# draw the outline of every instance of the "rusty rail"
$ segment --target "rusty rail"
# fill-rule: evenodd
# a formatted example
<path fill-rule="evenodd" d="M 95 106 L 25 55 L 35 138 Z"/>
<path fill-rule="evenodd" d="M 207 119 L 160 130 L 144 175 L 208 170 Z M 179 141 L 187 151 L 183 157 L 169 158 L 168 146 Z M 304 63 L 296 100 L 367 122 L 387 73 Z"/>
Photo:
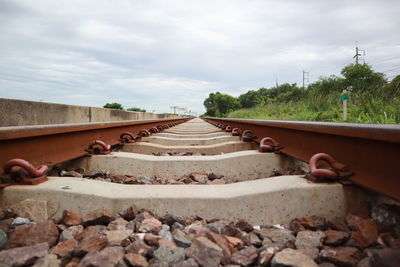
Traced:
<path fill-rule="evenodd" d="M 86 155 L 85 150 L 91 142 L 98 139 L 110 145 L 115 145 L 121 143 L 120 134 L 127 132 L 137 134 L 144 128 L 148 129 L 166 124 L 179 123 L 189 120 L 189 118 L 180 118 L 176 119 L 168 119 L 132 121 L 126 121 L 99 123 L 85 123 L 29 126 L 5 127 L 0 127 L 0 166 L 4 166 L 10 159 L 17 158 L 21 158 L 29 162 L 35 166 L 42 165 L 46 165 L 51 166 L 61 162 L 77 158 Z"/>
<path fill-rule="evenodd" d="M 400 125 L 386 125 L 364 124 L 308 122 L 282 121 L 237 119 L 217 118 L 206 118 L 205 120 L 211 122 L 215 122 L 225 126 L 229 125 L 234 128 L 239 128 L 243 130 L 251 130 L 257 137 L 259 143 L 263 137 L 271 137 L 283 147 L 280 152 L 303 161 L 308 162 L 312 156 L 317 153 L 327 153 L 348 166 L 354 174 L 350 179 L 351 182 L 379 193 L 385 194 L 400 201 Z"/>

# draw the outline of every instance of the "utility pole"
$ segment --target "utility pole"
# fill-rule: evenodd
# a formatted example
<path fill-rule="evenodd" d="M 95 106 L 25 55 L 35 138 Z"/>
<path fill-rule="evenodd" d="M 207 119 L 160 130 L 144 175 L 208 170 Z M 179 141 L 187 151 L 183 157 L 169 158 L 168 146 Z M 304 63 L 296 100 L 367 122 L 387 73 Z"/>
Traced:
<path fill-rule="evenodd" d="M 305 85 L 306 81 L 308 84 L 309 80 L 309 72 L 303 70 L 303 89 L 305 89 Z"/>
<path fill-rule="evenodd" d="M 180 107 L 178 106 L 170 106 L 170 108 L 174 110 L 174 113 L 172 114 L 176 114 L 176 109 Z"/>
<path fill-rule="evenodd" d="M 356 54 L 352 57 L 355 58 L 356 61 L 356 65 L 360 64 L 359 63 L 359 57 L 362 56 L 359 52 L 363 52 L 364 57 L 365 55 L 365 50 L 362 50 L 358 48 L 358 43 L 356 40 Z"/>

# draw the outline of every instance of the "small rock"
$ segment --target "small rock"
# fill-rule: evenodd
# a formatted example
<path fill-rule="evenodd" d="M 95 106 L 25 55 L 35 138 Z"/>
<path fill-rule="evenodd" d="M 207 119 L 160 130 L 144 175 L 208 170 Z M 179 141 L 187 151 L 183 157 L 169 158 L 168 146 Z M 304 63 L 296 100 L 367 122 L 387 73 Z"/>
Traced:
<path fill-rule="evenodd" d="M 106 255 L 113 266 L 114 266 L 122 262 L 125 255 L 125 252 L 123 248 L 118 246 L 109 246 L 111 247 L 107 247 L 102 250 L 101 249 L 101 254 Z"/>
<path fill-rule="evenodd" d="M 60 233 L 59 241 L 61 241 L 73 239 L 78 235 L 83 232 L 83 228 L 84 229 L 82 225 L 77 225 L 75 226 L 71 226 L 66 229 Z"/>
<path fill-rule="evenodd" d="M 150 232 L 156 234 L 160 231 L 162 227 L 162 223 L 158 220 L 154 218 L 147 218 L 143 220 L 138 230 L 139 232 L 146 233 Z"/>
<path fill-rule="evenodd" d="M 253 231 L 253 227 L 250 223 L 243 219 L 240 219 L 235 225 L 241 230 L 248 233 L 252 231 Z"/>
<path fill-rule="evenodd" d="M 257 263 L 258 265 L 263 266 L 269 266 L 273 257 L 280 249 L 277 247 L 268 247 L 262 250 L 261 250 Z"/>
<path fill-rule="evenodd" d="M 157 235 L 150 233 L 146 233 L 144 236 L 144 240 L 148 245 L 153 246 L 157 246 L 161 237 Z"/>
<path fill-rule="evenodd" d="M 125 212 L 120 213 L 121 217 L 128 221 L 132 220 L 136 217 L 135 216 L 139 214 L 139 211 L 135 204 L 132 205 L 124 211 Z"/>
<path fill-rule="evenodd" d="M 252 245 L 258 247 L 262 246 L 262 241 L 258 236 L 258 235 L 253 232 L 250 233 L 245 235 L 242 239 L 246 244 L 247 246 L 251 246 Z"/>
<path fill-rule="evenodd" d="M 381 249 L 367 249 L 367 255 L 371 257 L 372 259 L 373 266 L 388 267 L 395 266 L 399 266 L 400 260 L 400 248 L 383 248 Z"/>
<path fill-rule="evenodd" d="M 153 254 L 156 259 L 161 262 L 167 262 L 168 264 L 172 264 L 176 263 L 185 259 L 185 250 L 182 248 L 176 248 L 168 246 L 161 246 L 156 250 L 155 250 Z"/>
<path fill-rule="evenodd" d="M 182 230 L 176 229 L 172 234 L 173 239 L 176 244 L 181 247 L 186 248 L 191 246 L 192 242 L 187 238 L 185 233 Z"/>
<path fill-rule="evenodd" d="M 149 264 L 146 258 L 138 254 L 129 253 L 125 255 L 125 259 L 128 261 L 131 266 L 136 267 L 145 267 L 149 266 Z"/>
<path fill-rule="evenodd" d="M 108 230 L 124 230 L 128 229 L 126 227 L 129 222 L 124 219 L 120 217 L 118 217 L 118 218 L 110 222 L 107 227 Z M 131 230 L 133 230 L 132 228 Z"/>
<path fill-rule="evenodd" d="M 304 254 L 305 255 L 309 256 L 311 259 L 316 260 L 318 258 L 319 254 L 319 249 L 315 247 L 303 247 L 299 249 L 297 249 L 299 252 Z"/>
<path fill-rule="evenodd" d="M 340 266 L 355 266 L 362 259 L 362 255 L 358 248 L 352 247 L 325 247 L 320 251 L 319 256 L 322 260 L 330 262 Z"/>
<path fill-rule="evenodd" d="M 309 230 L 325 230 L 327 227 L 327 222 L 325 218 L 326 217 L 323 217 L 314 215 L 312 216 L 307 216 L 300 218 L 296 219 L 302 226 Z"/>
<path fill-rule="evenodd" d="M 216 179 L 219 179 L 220 177 L 221 176 L 214 174 L 216 173 L 209 173 L 207 178 L 212 181 Z"/>
<path fill-rule="evenodd" d="M 60 176 L 63 177 L 70 177 L 83 178 L 83 175 L 75 171 L 66 171 L 62 170 L 60 173 Z"/>
<path fill-rule="evenodd" d="M 224 236 L 228 241 L 231 246 L 236 249 L 240 249 L 244 246 L 244 242 L 240 239 L 235 237 L 228 236 Z"/>
<path fill-rule="evenodd" d="M 14 219 L 10 225 L 10 228 L 13 229 L 17 227 L 18 226 L 20 226 L 29 224 L 33 223 L 27 218 L 18 217 Z"/>
<path fill-rule="evenodd" d="M 194 258 L 201 266 L 214 267 L 218 267 L 223 257 L 223 253 L 221 248 L 217 245 L 204 237 L 198 237 L 193 241 L 192 246 L 187 249 L 186 252 L 188 256 Z"/>
<path fill-rule="evenodd" d="M 35 245 L 16 248 L 5 250 L 0 251 L 0 263 L 8 264 L 10 266 L 21 266 L 30 265 L 34 263 L 38 259 L 43 257 L 47 255 L 49 247 L 48 243 L 44 242 Z"/>
<path fill-rule="evenodd" d="M 109 178 L 112 182 L 117 183 L 124 183 L 124 182 L 127 178 L 126 176 L 122 175 L 110 175 Z"/>
<path fill-rule="evenodd" d="M 81 260 L 81 258 L 75 257 L 73 257 L 70 261 L 65 267 L 77 267 L 79 263 Z"/>
<path fill-rule="evenodd" d="M 287 248 L 277 253 L 276 253 L 272 260 L 271 265 L 271 267 L 291 266 L 292 267 L 318 267 L 318 265 L 309 257 L 293 249 Z"/>
<path fill-rule="evenodd" d="M 242 231 L 238 228 L 232 224 L 228 224 L 230 225 L 226 225 L 222 230 L 222 234 L 229 236 L 240 238 L 241 238 L 242 234 Z"/>
<path fill-rule="evenodd" d="M 105 232 L 109 246 L 119 246 L 123 240 L 128 238 L 133 232 L 133 231 L 129 229 L 127 230 L 119 230 L 107 231 Z"/>
<path fill-rule="evenodd" d="M 206 174 L 196 173 L 192 173 L 191 175 L 193 178 L 193 180 L 203 184 L 207 182 L 208 180 L 208 176 Z"/>
<path fill-rule="evenodd" d="M 172 267 L 199 267 L 199 266 L 196 261 L 192 258 L 190 258 L 187 260 L 181 261 L 172 265 Z"/>
<path fill-rule="evenodd" d="M 212 181 L 208 181 L 207 184 L 213 185 L 222 184 L 226 184 L 226 181 L 223 179 L 216 179 Z"/>
<path fill-rule="evenodd" d="M 299 248 L 316 247 L 314 248 L 321 247 L 322 245 L 322 241 L 325 237 L 325 233 L 322 231 L 314 231 L 316 232 L 310 231 L 302 231 L 297 233 L 295 244 L 296 247 Z"/>
<path fill-rule="evenodd" d="M 18 247 L 29 246 L 43 242 L 47 242 L 51 246 L 55 245 L 57 241 L 59 233 L 57 227 L 52 220 L 47 220 L 49 221 L 44 221 L 37 224 L 31 224 L 23 226 L 17 227 L 14 231 L 9 234 L 9 241 L 6 248 L 13 248 Z"/>
<path fill-rule="evenodd" d="M 61 265 L 61 260 L 60 260 L 56 257 L 58 256 L 53 254 L 49 254 L 37 260 L 33 266 L 31 267 L 60 267 Z"/>
<path fill-rule="evenodd" d="M 111 262 L 108 256 L 97 251 L 91 251 L 87 253 L 80 262 L 78 266 L 79 267 L 90 267 L 94 266 L 105 267 L 112 267 L 116 266 L 112 263 Z"/>
<path fill-rule="evenodd" d="M 110 223 L 112 219 L 112 215 L 111 211 L 104 209 L 98 209 L 87 214 L 82 217 L 82 223 L 84 226 L 95 225 L 106 225 Z"/>
<path fill-rule="evenodd" d="M 334 217 L 328 221 L 328 224 L 331 229 L 345 232 L 349 232 L 350 230 L 345 221 L 345 220 L 339 217 Z"/>
<path fill-rule="evenodd" d="M 80 257 L 92 251 L 98 251 L 105 247 L 107 244 L 107 238 L 104 236 L 106 235 L 98 234 L 97 235 L 89 236 L 83 239 L 74 250 L 73 254 L 76 256 Z"/>
<path fill-rule="evenodd" d="M 89 170 L 91 171 L 87 171 L 83 173 L 83 177 L 87 177 L 94 178 L 98 177 L 102 178 L 106 178 L 107 174 L 107 172 L 100 170 Z"/>
<path fill-rule="evenodd" d="M 295 242 L 296 239 L 290 230 L 285 229 L 267 228 L 262 228 L 259 232 L 262 237 L 266 237 L 270 239 L 272 242 L 277 243 L 286 244 L 288 245 Z"/>
<path fill-rule="evenodd" d="M 222 264 L 227 264 L 230 262 L 231 254 L 234 252 L 236 252 L 236 249 L 232 246 L 230 244 L 227 239 L 223 236 L 210 231 L 206 233 L 206 237 L 211 241 L 218 245 L 222 250 L 223 254 L 223 257 L 221 261 Z"/>
<path fill-rule="evenodd" d="M 172 226 L 173 224 L 178 223 L 181 225 L 183 225 L 185 224 L 185 220 L 182 217 L 171 214 L 166 214 L 162 219 L 164 224 L 171 226 L 171 228 L 173 231 Z"/>
<path fill-rule="evenodd" d="M 93 225 L 95 226 L 90 226 L 86 227 L 83 231 L 75 236 L 75 239 L 79 241 L 87 237 L 104 233 L 106 230 L 106 226 L 102 225 Z"/>
<path fill-rule="evenodd" d="M 2 250 L 6 245 L 8 241 L 7 235 L 4 231 L 0 229 L 0 250 Z"/>
<path fill-rule="evenodd" d="M 347 232 L 332 230 L 326 230 L 325 233 L 326 237 L 324 241 L 324 244 L 329 245 L 334 245 L 332 246 L 340 245 L 347 241 L 349 237 L 349 235 Z"/>
<path fill-rule="evenodd" d="M 237 252 L 233 254 L 232 253 L 231 262 L 237 264 L 238 264 L 242 266 L 248 266 L 254 263 L 258 257 L 258 253 L 257 249 L 253 246 L 251 246 Z"/>
<path fill-rule="evenodd" d="M 357 222 L 355 226 L 356 228 L 363 238 L 365 242 L 364 241 L 363 247 L 366 247 L 376 242 L 379 235 L 378 228 L 377 224 L 371 219 L 362 219 Z"/>
<path fill-rule="evenodd" d="M 398 208 L 398 206 L 385 204 L 381 204 L 379 205 L 375 205 L 372 209 L 371 215 L 373 220 L 378 224 L 379 230 L 381 232 L 389 232 L 393 230 L 396 226 L 400 225 L 400 216 Z"/>
<path fill-rule="evenodd" d="M 170 226 L 165 224 L 163 224 L 161 229 L 158 233 L 158 235 L 164 239 L 171 241 L 173 240 L 172 237 L 172 235 L 170 231 Z"/>
<path fill-rule="evenodd" d="M 64 209 L 61 221 L 61 223 L 65 224 L 67 226 L 73 226 L 81 224 L 81 219 L 80 215 L 71 211 L 65 210 Z"/>
<path fill-rule="evenodd" d="M 209 223 L 205 226 L 210 230 L 218 234 L 221 234 L 223 230 L 230 222 L 227 220 L 219 220 L 211 223 Z"/>
<path fill-rule="evenodd" d="M 135 239 L 129 246 L 125 247 L 125 251 L 128 253 L 138 254 L 144 256 L 148 255 L 151 251 L 152 248 L 147 245 L 143 240 L 139 239 Z"/>
<path fill-rule="evenodd" d="M 11 224 L 14 220 L 14 218 L 10 218 L 2 220 L 0 222 L 0 229 L 4 231 L 4 232 L 8 234 L 12 229 L 10 227 Z"/>
<path fill-rule="evenodd" d="M 51 253 L 54 254 L 58 255 L 61 258 L 68 258 L 73 255 L 72 254 L 72 253 L 78 244 L 78 242 L 74 239 L 68 239 L 70 240 L 66 240 L 59 243 L 51 249 Z"/>
<path fill-rule="evenodd" d="M 367 257 L 358 262 L 357 267 L 373 267 L 372 259 L 369 257 Z M 381 264 L 382 265 L 374 265 L 377 266 L 385 266 Z M 387 265 L 390 266 L 392 265 Z"/>
<path fill-rule="evenodd" d="M 358 229 L 356 229 L 356 225 L 359 221 L 363 220 L 362 218 L 350 213 L 346 215 L 345 219 L 347 224 L 350 229 L 354 231 Z"/>
<path fill-rule="evenodd" d="M 150 177 L 140 176 L 142 177 L 137 178 L 136 182 L 137 181 L 140 184 L 152 184 L 153 179 Z"/>

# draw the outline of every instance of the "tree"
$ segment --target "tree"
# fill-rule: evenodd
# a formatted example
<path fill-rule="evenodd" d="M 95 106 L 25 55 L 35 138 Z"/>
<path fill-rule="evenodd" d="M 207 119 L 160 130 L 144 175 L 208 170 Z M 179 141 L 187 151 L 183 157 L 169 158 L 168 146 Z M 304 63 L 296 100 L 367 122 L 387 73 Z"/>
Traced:
<path fill-rule="evenodd" d="M 384 86 L 386 82 L 382 73 L 374 72 L 369 64 L 349 64 L 342 69 L 341 73 L 345 78 L 345 85 L 352 88 L 353 92 L 359 92 L 370 89 Z"/>
<path fill-rule="evenodd" d="M 140 112 L 147 112 L 145 111 L 147 110 L 143 109 L 140 108 L 134 107 L 126 109 L 129 111 Z"/>
<path fill-rule="evenodd" d="M 248 108 L 256 106 L 262 103 L 262 98 L 259 92 L 260 91 L 258 91 L 251 90 L 246 93 L 239 96 L 238 98 L 242 107 L 244 108 Z"/>
<path fill-rule="evenodd" d="M 219 117 L 227 115 L 230 112 L 240 108 L 241 106 L 239 101 L 238 98 L 231 96 L 227 94 L 223 94 L 219 92 L 215 92 L 217 93 L 210 93 L 208 98 L 205 99 L 204 103 L 203 103 L 207 111 L 205 115 Z"/>
<path fill-rule="evenodd" d="M 108 103 L 104 105 L 103 108 L 108 108 L 112 109 L 123 110 L 123 106 L 121 104 L 117 103 Z"/>

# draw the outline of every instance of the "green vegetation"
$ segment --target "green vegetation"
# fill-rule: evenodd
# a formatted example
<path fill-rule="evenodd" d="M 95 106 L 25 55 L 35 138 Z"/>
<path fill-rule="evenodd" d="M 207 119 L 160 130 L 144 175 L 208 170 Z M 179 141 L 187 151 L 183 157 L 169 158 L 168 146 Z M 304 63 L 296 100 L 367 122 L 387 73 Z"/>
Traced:
<path fill-rule="evenodd" d="M 143 109 L 140 108 L 134 107 L 126 109 L 129 111 L 140 112 L 147 112 L 145 111 L 147 110 Z"/>
<path fill-rule="evenodd" d="M 123 106 L 119 103 L 108 103 L 104 105 L 103 108 L 107 108 L 120 110 L 124 110 Z M 133 108 L 129 108 L 125 109 L 128 111 L 141 112 L 146 112 L 146 110 L 144 109 L 139 108 L 135 107 L 131 107 Z"/>
<path fill-rule="evenodd" d="M 117 103 L 106 103 L 103 107 L 103 108 L 107 108 L 114 109 L 123 110 L 123 106 L 121 104 Z"/>
<path fill-rule="evenodd" d="M 400 123 L 400 75 L 390 82 L 387 81 L 382 73 L 374 72 L 368 64 L 350 64 L 341 70 L 342 77 L 333 76 L 321 78 L 304 89 L 294 84 L 283 84 L 275 87 L 249 91 L 236 98 L 229 95 L 218 93 L 211 93 L 204 103 L 207 110 L 205 116 L 240 118 L 295 120 L 341 122 L 343 117 L 342 103 L 340 99 L 340 93 L 345 89 L 350 90 L 350 98 L 348 102 L 348 113 L 347 122 L 368 123 Z"/>

